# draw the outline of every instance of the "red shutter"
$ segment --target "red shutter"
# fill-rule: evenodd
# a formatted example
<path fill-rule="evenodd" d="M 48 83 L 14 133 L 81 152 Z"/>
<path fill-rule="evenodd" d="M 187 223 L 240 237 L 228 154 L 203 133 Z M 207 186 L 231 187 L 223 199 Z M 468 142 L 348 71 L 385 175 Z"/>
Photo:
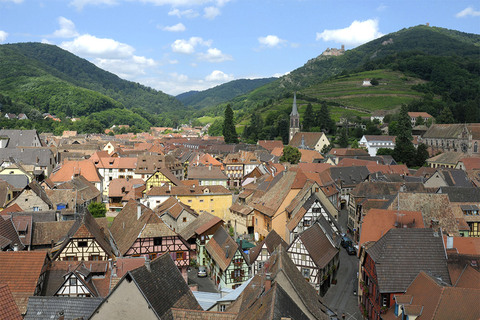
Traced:
<path fill-rule="evenodd" d="M 183 260 L 187 260 L 187 253 L 185 250 L 183 253 Z"/>

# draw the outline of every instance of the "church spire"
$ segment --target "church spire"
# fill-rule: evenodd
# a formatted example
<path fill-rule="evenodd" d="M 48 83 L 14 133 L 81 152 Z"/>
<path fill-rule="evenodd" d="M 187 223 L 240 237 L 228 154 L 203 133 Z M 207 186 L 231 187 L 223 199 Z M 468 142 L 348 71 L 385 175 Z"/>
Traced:
<path fill-rule="evenodd" d="M 299 115 L 296 102 L 296 93 L 294 93 L 294 98 L 292 107 L 292 111 L 290 115 L 291 116 L 297 116 Z"/>

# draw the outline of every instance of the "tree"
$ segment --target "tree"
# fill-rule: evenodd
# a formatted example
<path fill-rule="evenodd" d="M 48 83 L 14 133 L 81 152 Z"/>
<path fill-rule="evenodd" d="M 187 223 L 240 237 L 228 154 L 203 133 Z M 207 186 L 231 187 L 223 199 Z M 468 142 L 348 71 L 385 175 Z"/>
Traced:
<path fill-rule="evenodd" d="M 443 110 L 441 112 L 436 119 L 438 123 L 446 124 L 453 123 L 454 123 L 454 118 L 452 112 L 448 106 L 445 106 Z"/>
<path fill-rule="evenodd" d="M 415 165 L 416 150 L 412 142 L 412 134 L 411 121 L 408 115 L 408 108 L 406 105 L 402 105 L 398 121 L 397 130 L 397 134 L 395 142 L 395 147 L 393 153 L 393 157 L 397 162 L 401 162 L 409 166 Z"/>
<path fill-rule="evenodd" d="M 416 126 L 425 125 L 425 119 L 422 117 L 420 116 L 416 118 L 415 124 Z"/>
<path fill-rule="evenodd" d="M 223 131 L 222 132 L 226 143 L 238 143 L 238 136 L 235 128 L 234 121 L 234 114 L 232 109 L 230 105 L 228 104 L 225 110 L 223 127 Z"/>
<path fill-rule="evenodd" d="M 389 148 L 379 148 L 377 151 L 376 155 L 392 155 L 394 150 Z"/>
<path fill-rule="evenodd" d="M 327 133 L 332 132 L 335 130 L 335 124 L 333 120 L 331 119 L 329 111 L 327 104 L 323 102 L 320 109 L 316 114 L 315 125 L 326 131 Z"/>
<path fill-rule="evenodd" d="M 301 155 L 300 151 L 297 148 L 286 145 L 283 150 L 283 154 L 280 159 L 280 162 L 288 162 L 292 164 L 296 164 L 300 161 Z"/>
<path fill-rule="evenodd" d="M 345 148 L 348 147 L 348 128 L 342 128 L 340 132 L 340 136 L 338 142 L 341 148 Z"/>
<path fill-rule="evenodd" d="M 88 210 L 92 215 L 92 216 L 96 218 L 99 217 L 105 217 L 106 209 L 105 204 L 104 204 L 100 202 L 91 202 L 88 206 Z"/>
<path fill-rule="evenodd" d="M 415 166 L 416 166 L 420 167 L 424 165 L 426 160 L 429 158 L 428 146 L 422 143 L 417 147 L 415 161 Z"/>
<path fill-rule="evenodd" d="M 303 119 L 303 123 L 302 124 L 303 128 L 302 130 L 306 132 L 309 132 L 310 130 L 314 125 L 315 120 L 313 110 L 311 103 L 309 103 L 306 108 Z"/>

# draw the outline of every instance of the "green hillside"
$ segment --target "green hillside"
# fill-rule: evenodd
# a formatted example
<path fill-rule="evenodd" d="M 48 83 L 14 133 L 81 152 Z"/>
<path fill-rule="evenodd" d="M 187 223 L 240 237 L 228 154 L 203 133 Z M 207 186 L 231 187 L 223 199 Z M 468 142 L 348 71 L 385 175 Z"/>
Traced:
<path fill-rule="evenodd" d="M 275 80 L 277 78 L 264 78 L 260 79 L 255 79 L 251 80 L 247 79 L 242 79 L 236 80 L 202 91 L 192 91 L 178 95 L 175 97 L 186 106 L 191 106 L 196 109 L 200 109 L 211 106 L 215 106 L 230 100 L 236 97 L 247 93 L 257 88 Z"/>
<path fill-rule="evenodd" d="M 452 81 L 459 83 L 466 82 L 469 91 L 465 100 L 470 100 L 479 90 L 475 91 L 478 81 L 480 53 L 480 36 L 436 27 L 417 26 L 389 34 L 351 50 L 346 51 L 344 55 L 336 57 L 321 55 L 309 61 L 303 66 L 278 79 L 247 94 L 236 98 L 229 101 L 241 122 L 250 116 L 252 111 L 263 105 L 275 105 L 285 97 L 290 97 L 294 91 L 312 95 L 316 98 L 347 104 L 351 103 L 353 107 L 367 104 L 369 110 L 392 106 L 407 102 L 426 93 L 440 96 L 451 91 L 452 87 L 456 86 Z M 337 85 L 339 93 L 324 92 L 331 96 L 323 96 L 323 92 L 314 93 L 317 85 L 336 76 L 375 70 L 386 69 L 406 74 L 397 82 L 387 87 L 381 85 L 377 87 L 368 89 L 374 91 L 389 90 L 388 96 L 382 97 L 382 95 L 347 97 L 355 91 L 345 92 Z M 400 83 L 402 78 L 417 78 L 429 82 L 435 81 L 435 87 L 420 85 L 416 87 L 416 92 L 403 88 L 396 93 L 397 88 L 392 86 Z M 220 115 L 225 105 L 220 105 L 215 107 L 202 110 L 196 114 L 213 116 Z M 453 78 L 462 77 L 459 81 L 450 77 L 451 71 L 456 69 L 460 73 Z M 447 84 L 443 89 L 438 86 L 440 82 Z M 361 80 L 345 78 L 345 82 Z M 360 78 L 368 76 L 359 74 Z M 368 102 L 363 100 L 368 97 Z M 386 80 L 390 79 L 385 75 Z"/>
<path fill-rule="evenodd" d="M 123 80 L 111 73 L 101 69 L 84 59 L 78 57 L 56 46 L 38 43 L 19 43 L 13 44 L 0 45 L 0 94 L 9 97 L 13 101 L 38 110 L 41 112 L 62 113 L 67 116 L 76 117 L 86 116 L 98 112 L 116 108 L 126 108 L 138 111 L 142 117 L 149 117 L 149 122 L 162 121 L 161 117 L 155 117 L 156 114 L 166 113 L 178 117 L 182 116 L 181 112 L 186 110 L 178 100 L 166 94 L 130 81 Z"/>

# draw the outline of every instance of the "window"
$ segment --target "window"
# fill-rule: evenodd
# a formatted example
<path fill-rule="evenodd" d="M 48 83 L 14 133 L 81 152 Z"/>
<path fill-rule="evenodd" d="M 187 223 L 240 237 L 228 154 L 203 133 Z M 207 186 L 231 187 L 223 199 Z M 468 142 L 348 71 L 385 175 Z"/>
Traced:
<path fill-rule="evenodd" d="M 183 217 L 182 222 L 187 222 L 187 218 L 185 217 Z"/>
<path fill-rule="evenodd" d="M 87 241 L 79 241 L 78 243 L 78 247 L 87 247 L 88 245 Z"/>
<path fill-rule="evenodd" d="M 75 286 L 76 284 L 77 286 L 77 279 L 75 277 L 71 277 L 69 280 L 69 285 Z"/>
<path fill-rule="evenodd" d="M 192 202 L 191 198 L 189 201 L 188 199 L 188 203 L 191 203 Z"/>
<path fill-rule="evenodd" d="M 176 260 L 178 261 L 187 259 L 186 258 L 186 252 L 182 251 L 177 251 L 176 254 Z"/>
<path fill-rule="evenodd" d="M 200 199 L 201 204 L 203 202 L 205 201 L 202 199 Z"/>
<path fill-rule="evenodd" d="M 219 305 L 219 311 L 221 312 L 225 312 L 226 308 L 226 305 Z"/>
<path fill-rule="evenodd" d="M 34 208 L 33 206 L 33 211 L 40 211 L 39 208 L 40 207 L 35 206 Z"/>
<path fill-rule="evenodd" d="M 162 239 L 161 237 L 157 237 L 153 239 L 154 242 L 154 246 L 160 246 L 162 243 Z"/>
<path fill-rule="evenodd" d="M 302 274 L 304 278 L 310 278 L 310 269 L 308 268 L 302 268 Z"/>
<path fill-rule="evenodd" d="M 100 261 L 101 259 L 100 260 L 100 255 L 90 255 L 89 257 L 89 261 Z"/>

